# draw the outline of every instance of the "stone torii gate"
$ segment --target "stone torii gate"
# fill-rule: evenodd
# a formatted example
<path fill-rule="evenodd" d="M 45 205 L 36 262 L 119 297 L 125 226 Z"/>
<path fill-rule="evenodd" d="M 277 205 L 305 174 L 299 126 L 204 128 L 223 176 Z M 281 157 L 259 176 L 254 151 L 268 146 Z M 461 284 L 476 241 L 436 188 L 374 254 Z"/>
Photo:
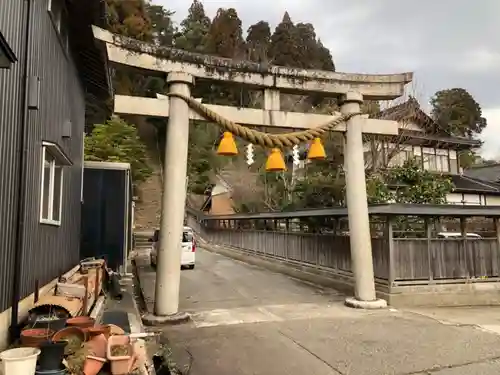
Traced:
<path fill-rule="evenodd" d="M 404 91 L 404 86 L 412 80 L 412 73 L 385 75 L 352 74 L 261 65 L 256 63 L 236 61 L 156 46 L 114 34 L 94 26 L 93 30 L 95 38 L 105 44 L 108 60 L 113 63 L 144 71 L 151 75 L 166 76 L 170 94 L 180 94 L 188 98 L 196 79 L 209 80 L 243 85 L 264 91 L 264 109 L 256 109 L 214 105 L 204 105 L 229 121 L 245 125 L 270 126 L 297 129 L 313 129 L 341 115 L 359 114 L 362 100 L 390 100 L 401 96 Z M 186 179 L 188 148 L 189 120 L 207 120 L 197 112 L 191 110 L 186 100 L 176 96 L 152 98 L 121 96 L 115 96 L 115 113 L 155 116 L 168 118 L 167 139 L 165 148 L 163 196 L 155 298 L 155 316 L 147 318 L 151 324 L 186 319 L 187 314 L 178 311 L 180 275 L 181 243 L 186 195 Z M 351 253 L 355 283 L 355 296 L 345 299 L 348 306 L 362 308 L 381 308 L 386 306 L 386 301 L 376 299 L 366 190 L 362 134 L 398 135 L 398 123 L 394 121 L 369 119 L 365 116 L 357 115 L 333 129 L 346 134 L 345 167 Z M 298 113 L 281 111 L 279 92 L 304 95 L 319 94 L 340 99 L 341 112 L 330 115 Z"/>

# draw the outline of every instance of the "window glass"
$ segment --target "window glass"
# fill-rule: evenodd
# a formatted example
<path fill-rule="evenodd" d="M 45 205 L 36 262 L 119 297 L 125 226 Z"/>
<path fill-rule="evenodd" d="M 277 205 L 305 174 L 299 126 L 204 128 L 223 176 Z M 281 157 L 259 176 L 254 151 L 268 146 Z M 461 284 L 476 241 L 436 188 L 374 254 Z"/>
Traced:
<path fill-rule="evenodd" d="M 47 219 L 49 218 L 49 212 L 50 190 L 50 163 L 46 157 L 44 161 L 43 176 L 42 199 L 42 218 Z M 47 155 L 47 152 L 44 153 Z"/>
<path fill-rule="evenodd" d="M 59 221 L 60 217 L 61 190 L 62 174 L 62 166 L 56 165 L 54 169 L 54 174 L 53 195 L 53 199 L 52 220 Z"/>
<path fill-rule="evenodd" d="M 43 147 L 43 153 L 44 157 L 42 171 L 40 199 L 41 201 L 41 207 L 40 218 L 43 222 L 51 224 L 52 223 L 59 224 L 61 219 L 61 199 L 63 192 L 62 188 L 63 178 L 63 166 L 59 164 L 47 148 L 48 147 Z"/>
<path fill-rule="evenodd" d="M 450 159 L 450 172 L 454 174 L 458 174 L 458 164 L 457 159 Z"/>
<path fill-rule="evenodd" d="M 183 232 L 183 237 L 182 242 L 192 242 L 193 238 L 193 236 L 191 232 Z"/>

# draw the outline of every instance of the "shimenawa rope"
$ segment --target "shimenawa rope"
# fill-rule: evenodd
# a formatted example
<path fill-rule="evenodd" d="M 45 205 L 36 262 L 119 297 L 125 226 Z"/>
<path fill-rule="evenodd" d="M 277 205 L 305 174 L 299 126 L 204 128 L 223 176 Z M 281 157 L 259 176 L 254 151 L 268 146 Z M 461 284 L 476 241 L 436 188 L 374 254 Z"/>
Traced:
<path fill-rule="evenodd" d="M 271 134 L 252 129 L 233 122 L 221 116 L 204 105 L 190 97 L 176 93 L 169 93 L 167 96 L 183 99 L 192 109 L 205 118 L 212 121 L 233 134 L 248 141 L 253 144 L 268 148 L 290 148 L 303 142 L 311 141 L 315 138 L 320 137 L 340 124 L 361 113 L 352 113 L 339 116 L 316 128 L 307 130 L 288 133 L 276 134 Z"/>

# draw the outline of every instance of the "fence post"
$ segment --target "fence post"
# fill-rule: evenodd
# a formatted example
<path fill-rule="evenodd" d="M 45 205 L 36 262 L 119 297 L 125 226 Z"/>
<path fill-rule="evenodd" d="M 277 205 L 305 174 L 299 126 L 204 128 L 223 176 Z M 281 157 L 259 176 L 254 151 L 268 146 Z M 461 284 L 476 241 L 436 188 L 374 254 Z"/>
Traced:
<path fill-rule="evenodd" d="M 474 275 L 474 254 L 472 254 L 472 263 L 469 267 L 469 256 L 467 246 L 467 231 L 466 218 L 462 217 L 460 219 L 460 224 L 462 240 L 462 244 L 465 264 L 466 269 L 467 273 L 467 279 L 471 279 Z"/>
<path fill-rule="evenodd" d="M 426 217 L 424 220 L 425 225 L 425 229 L 427 241 L 426 240 L 427 245 L 428 259 L 429 283 L 433 283 L 433 266 L 434 252 L 432 248 L 432 240 L 431 242 L 432 234 L 432 228 L 430 224 L 430 220 Z"/>
<path fill-rule="evenodd" d="M 386 216 L 386 237 L 388 242 L 389 260 L 389 293 L 390 293 L 395 281 L 396 276 L 395 261 L 394 247 L 393 232 L 393 218 L 390 216 Z"/>

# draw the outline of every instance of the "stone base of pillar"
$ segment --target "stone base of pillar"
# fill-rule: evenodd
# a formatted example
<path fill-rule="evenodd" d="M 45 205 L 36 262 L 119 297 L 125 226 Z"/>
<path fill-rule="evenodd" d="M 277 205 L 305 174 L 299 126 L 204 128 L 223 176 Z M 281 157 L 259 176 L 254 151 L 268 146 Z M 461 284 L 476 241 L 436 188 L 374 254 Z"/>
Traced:
<path fill-rule="evenodd" d="M 379 299 L 372 301 L 363 301 L 359 300 L 354 297 L 348 297 L 345 301 L 345 305 L 352 308 L 365 309 L 370 310 L 387 308 L 387 301 L 383 299 Z"/>
<path fill-rule="evenodd" d="M 143 323 L 147 326 L 175 325 L 185 323 L 190 320 L 190 315 L 185 312 L 178 312 L 178 313 L 170 315 L 163 316 L 159 316 L 149 313 L 143 316 L 142 319 Z"/>

